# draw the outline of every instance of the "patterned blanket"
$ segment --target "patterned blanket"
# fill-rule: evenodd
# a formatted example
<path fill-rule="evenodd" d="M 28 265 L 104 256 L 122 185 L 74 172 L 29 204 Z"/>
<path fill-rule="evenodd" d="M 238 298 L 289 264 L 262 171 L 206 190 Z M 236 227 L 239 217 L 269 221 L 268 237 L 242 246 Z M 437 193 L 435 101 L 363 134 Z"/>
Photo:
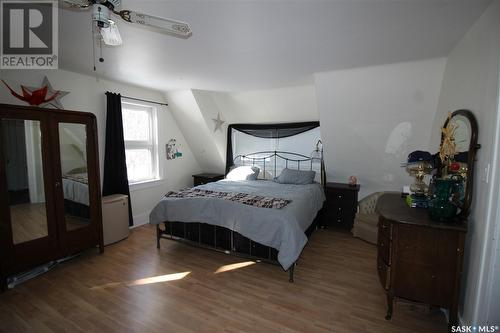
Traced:
<path fill-rule="evenodd" d="M 62 178 L 70 180 L 84 184 L 88 184 L 88 176 L 85 172 L 85 174 L 66 174 L 62 176 Z"/>
<path fill-rule="evenodd" d="M 185 198 L 204 197 L 215 198 L 237 202 L 242 204 L 264 208 L 268 208 L 281 209 L 293 201 L 288 199 L 266 197 L 244 193 L 226 192 L 222 192 L 192 188 L 176 192 L 171 191 L 166 194 L 165 197 L 170 198 Z"/>

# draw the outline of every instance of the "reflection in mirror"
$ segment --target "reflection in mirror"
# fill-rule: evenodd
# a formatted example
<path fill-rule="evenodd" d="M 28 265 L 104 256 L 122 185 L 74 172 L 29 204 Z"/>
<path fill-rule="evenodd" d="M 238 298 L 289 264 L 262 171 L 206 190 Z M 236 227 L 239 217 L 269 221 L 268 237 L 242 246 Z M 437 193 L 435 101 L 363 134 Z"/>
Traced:
<path fill-rule="evenodd" d="M 66 229 L 68 231 L 88 226 L 90 221 L 89 192 L 87 166 L 87 147 L 86 126 L 83 124 L 69 123 L 59 123 L 59 136 L 62 179 L 62 186 L 64 197 L 64 201 Z"/>
<path fill-rule="evenodd" d="M 2 147 L 4 155 L 11 220 L 13 243 L 18 244 L 48 236 L 43 173 L 43 165 L 41 147 L 41 133 L 39 121 L 16 119 L 1 119 Z"/>
<path fill-rule="evenodd" d="M 472 131 L 470 122 L 465 116 L 461 115 L 456 115 L 450 119 L 450 123 L 455 127 L 454 135 L 454 142 L 456 146 L 456 153 L 468 152 L 471 139 Z"/>
<path fill-rule="evenodd" d="M 440 150 L 437 161 L 437 166 L 438 172 L 436 176 L 442 181 L 454 182 L 452 202 L 457 209 L 458 214 L 462 217 L 468 217 L 472 200 L 474 167 L 475 158 L 477 151 L 481 146 L 477 144 L 478 132 L 478 125 L 475 117 L 471 111 L 467 110 L 457 110 L 449 115 L 442 128 Z M 443 200 L 448 199 L 445 194 Z"/>

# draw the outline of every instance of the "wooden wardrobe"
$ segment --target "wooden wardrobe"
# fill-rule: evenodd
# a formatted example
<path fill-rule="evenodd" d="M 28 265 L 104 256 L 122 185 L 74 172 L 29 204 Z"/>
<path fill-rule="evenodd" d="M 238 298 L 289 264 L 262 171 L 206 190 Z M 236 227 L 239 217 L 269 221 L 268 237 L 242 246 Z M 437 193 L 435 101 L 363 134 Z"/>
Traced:
<path fill-rule="evenodd" d="M 102 222 L 96 117 L 90 113 L 0 104 L 0 287 L 5 290 L 9 276 L 77 253 L 92 247 L 97 247 L 103 252 Z"/>

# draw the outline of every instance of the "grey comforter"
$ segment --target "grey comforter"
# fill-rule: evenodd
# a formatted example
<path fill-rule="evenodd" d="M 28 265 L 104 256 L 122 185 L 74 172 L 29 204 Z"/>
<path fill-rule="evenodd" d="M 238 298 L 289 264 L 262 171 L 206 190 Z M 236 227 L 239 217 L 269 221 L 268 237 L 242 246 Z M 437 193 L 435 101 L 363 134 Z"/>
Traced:
<path fill-rule="evenodd" d="M 258 180 L 254 181 L 237 181 L 224 180 L 200 186 L 197 188 L 225 192 L 240 192 L 293 200 L 285 208 L 277 209 L 256 207 L 222 199 L 201 197 L 191 198 L 163 198 L 152 211 L 150 215 L 150 224 L 156 225 L 166 221 L 191 222 L 201 222 L 224 227 L 236 231 L 246 237 L 264 245 L 273 247 L 279 251 L 278 260 L 285 271 L 297 260 L 303 248 L 307 242 L 307 238 L 304 232 L 312 223 L 317 213 L 321 208 L 325 199 L 324 193 L 320 184 L 299 185 L 281 184 L 271 181 Z"/>

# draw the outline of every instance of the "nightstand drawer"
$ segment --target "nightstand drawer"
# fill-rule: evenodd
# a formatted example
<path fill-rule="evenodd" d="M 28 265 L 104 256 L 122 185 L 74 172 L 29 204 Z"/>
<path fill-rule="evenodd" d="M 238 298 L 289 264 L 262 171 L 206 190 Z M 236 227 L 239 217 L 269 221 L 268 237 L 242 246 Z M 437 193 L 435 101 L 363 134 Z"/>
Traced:
<path fill-rule="evenodd" d="M 352 228 L 357 209 L 357 201 L 359 186 L 350 186 L 346 184 L 338 183 L 326 183 L 325 192 L 327 200 L 324 217 L 324 225 L 339 226 L 349 230 Z"/>
<path fill-rule="evenodd" d="M 203 185 L 209 183 L 218 181 L 224 179 L 224 175 L 220 174 L 204 173 L 200 174 L 193 175 L 193 185 L 196 186 Z"/>
<path fill-rule="evenodd" d="M 354 220 L 354 215 L 346 215 L 348 216 L 343 216 L 337 217 L 327 216 L 326 218 L 328 225 L 337 226 L 342 226 L 350 229 L 352 227 Z"/>
<path fill-rule="evenodd" d="M 328 207 L 326 213 L 328 217 L 340 218 L 343 217 L 350 217 L 354 218 L 354 217 L 356 213 L 357 209 L 351 205 L 352 206 L 335 206 L 331 205 L 333 206 Z"/>
<path fill-rule="evenodd" d="M 337 207 L 338 207 L 352 206 L 355 201 L 357 205 L 357 192 L 351 191 L 344 191 L 331 189 L 327 189 L 327 195 L 332 206 Z"/>
<path fill-rule="evenodd" d="M 194 177 L 193 180 L 193 185 L 196 186 L 203 185 L 209 183 L 214 181 L 203 178 Z"/>

